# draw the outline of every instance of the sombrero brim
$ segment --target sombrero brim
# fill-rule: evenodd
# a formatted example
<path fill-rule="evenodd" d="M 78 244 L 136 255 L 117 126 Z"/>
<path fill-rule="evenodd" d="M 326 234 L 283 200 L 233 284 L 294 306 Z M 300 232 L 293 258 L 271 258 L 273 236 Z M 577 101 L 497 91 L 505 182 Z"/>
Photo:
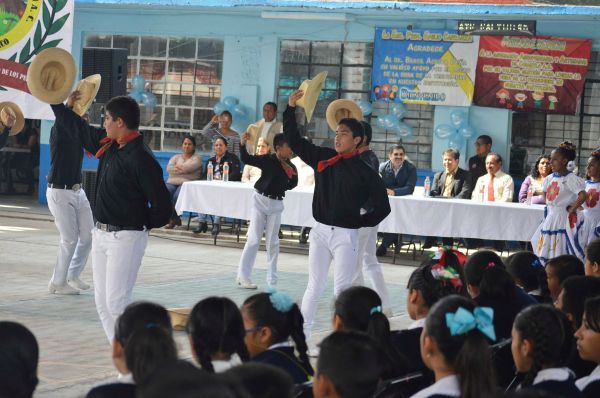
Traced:
<path fill-rule="evenodd" d="M 73 103 L 73 111 L 79 115 L 79 116 L 83 116 L 87 111 L 93 102 L 97 94 L 101 84 L 101 74 L 95 74 L 87 77 L 81 80 L 77 85 L 76 90 L 80 90 L 83 83 L 86 82 L 93 84 L 94 88 L 91 94 L 88 98 L 81 98 Z"/>
<path fill-rule="evenodd" d="M 336 131 L 338 123 L 341 118 L 336 116 L 336 113 L 340 110 L 346 110 L 349 114 L 347 117 L 353 118 L 362 121 L 363 119 L 363 114 L 358 104 L 351 100 L 345 99 L 339 99 L 330 103 L 326 111 L 326 117 L 328 125 L 332 131 Z"/>
<path fill-rule="evenodd" d="M 185 329 L 189 315 L 191 312 L 191 308 L 172 308 L 167 310 L 171 319 L 171 322 L 173 329 L 178 330 L 185 330 Z"/>
<path fill-rule="evenodd" d="M 302 90 L 304 93 L 302 97 L 297 101 L 297 105 L 304 108 L 308 123 L 310 122 L 319 96 L 324 82 L 327 76 L 328 71 L 323 71 L 318 74 L 311 80 L 306 80 L 300 85 L 299 90 Z"/>
<path fill-rule="evenodd" d="M 7 107 L 11 108 L 14 112 L 16 117 L 15 123 L 11 129 L 10 128 L 9 136 L 13 136 L 19 133 L 23 130 L 25 123 L 25 119 L 23 114 L 19 106 L 13 102 L 8 101 L 0 103 L 0 113 L 3 108 Z"/>
<path fill-rule="evenodd" d="M 71 91 L 76 74 L 76 69 L 75 62 L 72 55 L 64 49 L 58 48 L 51 48 L 43 51 L 36 56 L 29 67 L 27 75 L 27 84 L 30 92 L 34 97 L 43 102 L 50 104 L 58 104 L 64 102 L 69 95 Z M 47 89 L 43 81 L 44 69 L 51 64 L 54 64 L 61 69 L 63 76 L 56 80 L 59 82 L 58 87 L 54 89 Z"/>

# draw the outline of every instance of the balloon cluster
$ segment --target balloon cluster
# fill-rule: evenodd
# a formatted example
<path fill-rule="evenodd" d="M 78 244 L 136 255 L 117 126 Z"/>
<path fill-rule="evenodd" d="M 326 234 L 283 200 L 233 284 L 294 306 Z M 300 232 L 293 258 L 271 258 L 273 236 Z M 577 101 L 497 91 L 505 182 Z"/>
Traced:
<path fill-rule="evenodd" d="M 128 95 L 133 98 L 141 105 L 143 105 L 148 109 L 152 111 L 156 107 L 157 103 L 157 98 L 153 93 L 149 91 L 145 91 L 146 82 L 143 76 L 139 74 L 132 77 L 132 90 Z"/>
<path fill-rule="evenodd" d="M 409 125 L 402 120 L 407 111 L 406 107 L 401 103 L 394 103 L 390 110 L 392 112 L 377 118 L 377 127 L 395 132 L 397 135 L 399 140 L 413 135 L 413 127 Z M 368 101 L 360 101 L 359 106 L 365 116 L 372 114 L 372 104 Z"/>
<path fill-rule="evenodd" d="M 448 147 L 451 148 L 460 149 L 465 144 L 465 140 L 476 135 L 475 129 L 469 125 L 466 114 L 462 111 L 458 110 L 453 110 L 450 115 L 450 124 L 441 124 L 436 127 L 434 133 L 440 139 L 448 139 Z"/>
<path fill-rule="evenodd" d="M 241 134 L 245 132 L 247 127 L 253 122 L 250 117 L 250 111 L 245 106 L 241 105 L 236 97 L 230 96 L 226 96 L 223 100 L 216 103 L 213 108 L 214 114 L 219 115 L 225 111 L 229 111 L 232 115 L 232 126 L 231 128 Z"/>

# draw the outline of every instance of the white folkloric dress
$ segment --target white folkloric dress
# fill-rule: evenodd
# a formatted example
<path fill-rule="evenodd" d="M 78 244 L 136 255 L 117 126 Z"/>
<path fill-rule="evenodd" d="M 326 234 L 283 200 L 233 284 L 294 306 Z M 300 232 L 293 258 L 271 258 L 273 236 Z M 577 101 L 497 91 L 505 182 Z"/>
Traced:
<path fill-rule="evenodd" d="M 550 259 L 565 254 L 572 254 L 583 260 L 584 256 L 583 249 L 585 242 L 581 241 L 582 237 L 583 213 L 579 210 L 575 216 L 570 216 L 566 208 L 577 200 L 578 193 L 585 190 L 585 181 L 571 172 L 563 176 L 553 173 L 544 179 L 543 189 L 546 194 L 546 206 L 544 219 L 532 239 L 532 244 L 535 253 L 544 264 Z"/>
<path fill-rule="evenodd" d="M 585 246 L 586 245 L 593 240 L 600 238 L 600 181 L 597 182 L 588 180 L 586 183 L 586 201 L 584 204 L 584 225 L 582 235 L 582 240 Z"/>

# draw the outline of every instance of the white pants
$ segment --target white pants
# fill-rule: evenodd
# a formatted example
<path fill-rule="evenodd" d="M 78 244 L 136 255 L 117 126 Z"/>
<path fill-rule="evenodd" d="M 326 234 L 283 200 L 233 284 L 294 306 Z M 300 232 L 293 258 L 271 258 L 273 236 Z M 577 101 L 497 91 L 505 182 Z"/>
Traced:
<path fill-rule="evenodd" d="M 263 234 L 265 232 L 265 240 L 267 256 L 267 285 L 272 286 L 277 285 L 277 263 L 279 251 L 279 239 L 278 234 L 281 221 L 281 214 L 284 208 L 282 200 L 271 199 L 256 192 L 253 194 L 253 204 L 251 214 L 247 240 L 239 263 L 237 276 L 239 279 L 250 280 L 253 267 Z"/>
<path fill-rule="evenodd" d="M 391 305 L 388 290 L 386 286 L 381 268 L 376 256 L 376 249 L 377 233 L 378 227 L 366 227 L 358 229 L 358 242 L 357 271 L 352 285 L 364 285 L 363 271 L 370 280 L 372 287 L 378 294 L 382 301 L 382 306 L 385 311 L 391 309 Z"/>
<path fill-rule="evenodd" d="M 132 293 L 148 240 L 148 231 L 129 231 L 107 232 L 94 228 L 93 233 L 92 260 L 96 307 L 105 332 L 111 345 L 114 337 L 115 322 L 132 299 Z"/>
<path fill-rule="evenodd" d="M 49 209 L 55 220 L 55 224 L 59 232 L 60 240 L 57 258 L 51 281 L 54 285 L 61 286 L 66 284 L 67 278 L 71 279 L 79 277 L 85 267 L 92 244 L 93 217 L 89 202 L 83 189 L 76 191 L 63 189 L 47 188 L 46 194 Z"/>
<path fill-rule="evenodd" d="M 329 268 L 332 260 L 334 261 L 334 295 L 336 296 L 345 289 L 351 286 L 356 273 L 357 263 L 357 230 L 330 226 L 316 222 L 310 233 L 308 285 L 303 297 L 301 309 L 304 319 L 304 331 L 307 339 L 310 337 L 319 299 L 325 291 L 326 287 Z"/>

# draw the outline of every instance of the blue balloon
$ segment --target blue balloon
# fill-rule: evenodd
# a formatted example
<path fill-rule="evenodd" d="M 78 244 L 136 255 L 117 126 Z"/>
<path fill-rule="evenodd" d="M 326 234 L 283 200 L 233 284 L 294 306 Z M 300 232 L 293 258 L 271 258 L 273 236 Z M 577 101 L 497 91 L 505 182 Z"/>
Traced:
<path fill-rule="evenodd" d="M 394 103 L 394 104 L 391 109 L 392 114 L 396 116 L 400 119 L 402 119 L 406 113 L 407 111 L 406 107 L 403 103 L 399 102 L 401 103 Z"/>
<path fill-rule="evenodd" d="M 476 130 L 472 127 L 469 125 L 467 125 L 459 129 L 459 134 L 466 139 L 470 138 L 476 135 Z"/>
<path fill-rule="evenodd" d="M 463 136 L 457 133 L 453 134 L 455 135 L 450 136 L 448 142 L 448 146 L 449 148 L 453 148 L 459 150 L 464 146 L 465 140 Z"/>
<path fill-rule="evenodd" d="M 435 135 L 440 139 L 445 139 L 450 137 L 456 133 L 456 129 L 453 127 L 449 125 L 445 124 L 441 124 L 436 127 L 434 131 Z"/>
<path fill-rule="evenodd" d="M 155 95 L 151 92 L 143 92 L 142 95 L 143 104 L 148 108 L 153 110 L 156 107 L 157 103 L 157 99 Z"/>
<path fill-rule="evenodd" d="M 400 120 L 399 119 L 396 115 L 392 114 L 388 114 L 384 116 L 384 126 L 386 129 L 390 129 L 390 130 L 395 128 L 400 124 Z"/>
<path fill-rule="evenodd" d="M 227 111 L 228 110 L 231 112 L 235 106 L 236 105 L 239 103 L 238 99 L 232 96 L 226 96 L 222 101 L 222 103 L 227 107 Z"/>
<path fill-rule="evenodd" d="M 137 91 L 141 93 L 145 90 L 145 83 L 146 83 L 144 78 L 141 74 L 137 74 L 132 77 L 132 91 Z"/>
<path fill-rule="evenodd" d="M 385 126 L 384 117 L 382 116 L 378 117 L 377 116 L 376 122 L 376 126 L 381 129 L 385 129 Z"/>
<path fill-rule="evenodd" d="M 405 138 L 409 137 L 413 135 L 413 127 L 404 122 L 400 122 L 394 129 L 399 139 Z"/>
<path fill-rule="evenodd" d="M 466 116 L 464 112 L 460 110 L 455 110 L 450 113 L 451 124 L 457 129 L 465 125 L 466 121 Z"/>
<path fill-rule="evenodd" d="M 129 96 L 135 100 L 136 102 L 141 103 L 143 102 L 143 92 L 134 90 L 129 93 Z"/>
<path fill-rule="evenodd" d="M 223 103 L 222 102 L 218 102 L 214 105 L 213 110 L 216 115 L 219 115 L 226 110 L 227 110 L 227 106 Z"/>
<path fill-rule="evenodd" d="M 246 108 L 242 105 L 238 104 L 233 107 L 233 116 L 234 120 L 237 119 L 244 119 L 248 116 L 248 112 Z"/>
<path fill-rule="evenodd" d="M 364 101 L 360 101 L 359 104 L 358 104 L 364 116 L 367 116 L 371 114 L 372 112 L 372 106 L 371 102 L 363 100 Z"/>

